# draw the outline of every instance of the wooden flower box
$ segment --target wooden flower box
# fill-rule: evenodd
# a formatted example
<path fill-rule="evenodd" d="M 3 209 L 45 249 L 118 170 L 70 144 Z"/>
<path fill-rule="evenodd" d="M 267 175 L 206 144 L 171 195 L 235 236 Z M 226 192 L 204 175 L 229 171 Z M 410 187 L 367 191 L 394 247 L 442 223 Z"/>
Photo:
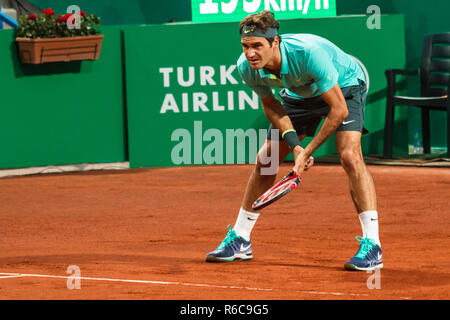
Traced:
<path fill-rule="evenodd" d="M 51 62 L 66 62 L 80 60 L 98 60 L 100 53 L 104 35 L 94 35 L 90 36 L 84 36 L 57 38 L 42 38 L 36 39 L 16 37 L 21 62 L 27 64 L 41 64 Z"/>

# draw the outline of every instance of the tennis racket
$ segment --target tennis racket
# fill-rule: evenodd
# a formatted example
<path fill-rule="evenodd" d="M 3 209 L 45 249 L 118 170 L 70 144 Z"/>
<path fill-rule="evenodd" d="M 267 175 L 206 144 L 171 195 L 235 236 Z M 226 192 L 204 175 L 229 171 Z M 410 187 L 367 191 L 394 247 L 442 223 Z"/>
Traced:
<path fill-rule="evenodd" d="M 287 175 L 283 179 L 268 190 L 255 201 L 251 207 L 255 210 L 259 210 L 269 205 L 278 200 L 287 194 L 292 190 L 296 188 L 299 183 L 300 183 L 301 179 L 298 175 L 292 171 Z"/>

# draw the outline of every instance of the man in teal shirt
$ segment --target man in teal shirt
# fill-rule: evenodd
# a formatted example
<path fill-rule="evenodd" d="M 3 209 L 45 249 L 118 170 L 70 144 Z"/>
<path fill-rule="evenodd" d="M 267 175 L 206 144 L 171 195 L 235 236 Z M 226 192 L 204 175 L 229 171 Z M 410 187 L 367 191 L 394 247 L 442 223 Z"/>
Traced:
<path fill-rule="evenodd" d="M 360 243 L 360 248 L 356 255 L 344 264 L 346 270 L 373 270 L 382 266 L 381 246 L 378 233 L 378 218 L 375 189 L 372 177 L 363 160 L 361 149 L 361 135 L 367 131 L 363 128 L 366 91 L 366 81 L 363 71 L 354 59 L 328 40 L 312 34 L 294 34 L 278 35 L 279 24 L 270 11 L 264 11 L 247 17 L 241 21 L 240 30 L 243 53 L 237 63 L 239 72 L 244 82 L 254 90 L 261 99 L 264 112 L 271 124 L 266 141 L 258 154 L 256 165 L 250 177 L 244 197 L 234 228 L 230 226 L 227 235 L 217 249 L 207 254 L 206 261 L 232 261 L 236 259 L 252 259 L 250 234 L 259 216 L 252 208 L 252 203 L 275 182 L 276 172 L 269 172 L 265 169 L 282 161 L 292 151 L 295 162 L 293 169 L 299 175 L 313 165 L 312 153 L 335 132 L 337 149 L 343 166 L 349 178 L 351 196 L 360 220 L 362 229 L 362 237 L 355 237 Z M 307 136 L 314 137 L 305 148 L 300 145 L 300 141 Z M 274 95 L 271 89 L 274 88 L 283 88 L 280 92 L 281 103 Z M 325 119 L 321 128 L 315 133 L 323 117 Z M 270 156 L 271 162 L 265 159 L 266 154 Z"/>
<path fill-rule="evenodd" d="M 262 99 L 268 96 L 272 93 L 271 87 L 279 87 L 288 89 L 288 94 L 298 97 L 309 98 L 319 96 L 322 92 L 326 92 L 334 87 L 338 83 L 341 88 L 358 85 L 358 79 L 365 81 L 365 76 L 357 62 L 328 40 L 311 34 L 287 34 L 282 36 L 282 40 L 279 45 L 281 60 L 280 78 L 268 69 L 262 68 L 257 70 L 253 70 L 244 53 L 241 55 L 237 63 L 239 72 L 244 80 Z"/>

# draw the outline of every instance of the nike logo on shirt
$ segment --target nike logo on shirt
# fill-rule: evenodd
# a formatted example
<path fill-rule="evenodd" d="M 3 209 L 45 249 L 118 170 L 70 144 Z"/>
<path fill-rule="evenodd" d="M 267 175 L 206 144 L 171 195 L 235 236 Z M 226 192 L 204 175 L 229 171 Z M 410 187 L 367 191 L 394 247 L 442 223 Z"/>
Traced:
<path fill-rule="evenodd" d="M 350 121 L 343 121 L 342 124 L 345 125 L 346 125 L 355 121 L 356 120 L 352 120 Z"/>

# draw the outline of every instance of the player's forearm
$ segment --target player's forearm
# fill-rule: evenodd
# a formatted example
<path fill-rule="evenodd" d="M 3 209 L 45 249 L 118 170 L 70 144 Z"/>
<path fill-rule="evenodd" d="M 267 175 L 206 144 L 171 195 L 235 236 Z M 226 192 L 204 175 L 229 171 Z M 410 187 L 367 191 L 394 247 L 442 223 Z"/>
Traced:
<path fill-rule="evenodd" d="M 330 111 L 326 117 L 322 126 L 316 135 L 311 141 L 305 149 L 305 157 L 311 156 L 315 150 L 321 146 L 332 134 L 338 127 L 347 116 L 348 112 L 346 105 L 338 105 L 340 106 L 330 107 Z"/>
<path fill-rule="evenodd" d="M 263 103 L 263 109 L 267 119 L 271 122 L 272 126 L 280 131 L 280 133 L 293 129 L 293 126 L 291 121 L 280 102 L 275 98 L 269 105 Z"/>

